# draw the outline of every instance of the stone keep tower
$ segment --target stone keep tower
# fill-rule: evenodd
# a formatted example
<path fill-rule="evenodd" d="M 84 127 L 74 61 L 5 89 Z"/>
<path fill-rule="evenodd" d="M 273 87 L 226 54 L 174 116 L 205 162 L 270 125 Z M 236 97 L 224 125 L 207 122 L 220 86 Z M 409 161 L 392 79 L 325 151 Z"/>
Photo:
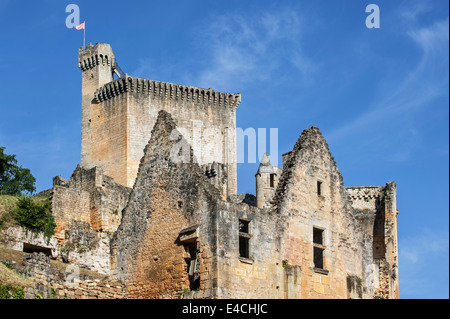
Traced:
<path fill-rule="evenodd" d="M 82 71 L 82 119 L 81 166 L 86 168 L 99 167 L 118 183 L 129 187 L 133 187 L 144 148 L 149 140 L 159 111 L 163 110 L 171 113 L 176 122 L 178 131 L 171 135 L 175 140 L 182 135 L 193 146 L 195 159 L 205 171 L 210 179 L 221 190 L 223 199 L 237 193 L 236 142 L 236 109 L 241 100 L 241 95 L 221 92 L 214 90 L 137 78 L 120 72 L 110 45 L 105 43 L 97 43 L 94 47 L 91 43 L 85 48 L 79 48 L 79 66 Z M 183 144 L 180 140 L 180 150 L 174 150 L 177 156 L 183 153 Z M 114 72 L 119 77 L 114 80 Z M 212 172 L 211 167 L 215 168 Z"/>

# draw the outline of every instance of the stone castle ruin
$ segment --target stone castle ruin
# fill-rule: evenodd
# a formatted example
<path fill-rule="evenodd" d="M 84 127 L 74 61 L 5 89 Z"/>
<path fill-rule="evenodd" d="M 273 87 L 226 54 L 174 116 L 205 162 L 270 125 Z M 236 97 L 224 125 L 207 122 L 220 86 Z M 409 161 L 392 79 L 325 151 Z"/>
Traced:
<path fill-rule="evenodd" d="M 17 240 L 12 244 L 16 249 L 40 247 L 51 257 L 98 272 L 123 283 L 125 298 L 399 298 L 396 187 L 394 181 L 382 186 L 345 187 L 342 176 L 323 136 L 317 127 L 305 128 L 291 151 L 283 155 L 282 167 L 272 166 L 266 153 L 255 176 L 256 195 L 237 193 L 236 144 L 236 109 L 242 99 L 240 93 L 230 93 L 133 77 L 120 71 L 110 44 L 99 43 L 79 49 L 79 66 L 82 72 L 82 114 L 81 161 L 68 181 L 56 176 L 49 192 L 57 228 L 49 244 L 28 239 Z M 173 160 L 182 156 L 184 161 Z"/>

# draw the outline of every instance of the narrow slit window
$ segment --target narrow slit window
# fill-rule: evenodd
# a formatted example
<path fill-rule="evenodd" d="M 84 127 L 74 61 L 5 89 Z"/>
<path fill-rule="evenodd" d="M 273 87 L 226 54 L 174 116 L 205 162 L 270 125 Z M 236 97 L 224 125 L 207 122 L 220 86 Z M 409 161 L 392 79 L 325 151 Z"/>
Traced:
<path fill-rule="evenodd" d="M 317 193 L 320 197 L 322 194 L 322 183 L 321 181 L 317 181 Z"/>
<path fill-rule="evenodd" d="M 270 174 L 270 187 L 274 187 L 275 178 L 275 174 Z"/>

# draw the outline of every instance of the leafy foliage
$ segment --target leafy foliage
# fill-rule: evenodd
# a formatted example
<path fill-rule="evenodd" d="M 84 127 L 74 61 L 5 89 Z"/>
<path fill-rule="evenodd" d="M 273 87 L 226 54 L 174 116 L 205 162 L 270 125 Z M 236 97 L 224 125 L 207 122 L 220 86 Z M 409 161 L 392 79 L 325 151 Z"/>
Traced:
<path fill-rule="evenodd" d="M 31 174 L 30 170 L 17 165 L 17 161 L 14 155 L 9 155 L 4 152 L 5 147 L 0 147 L 0 193 L 4 194 L 8 194 L 17 196 L 26 191 L 32 194 L 35 190 L 35 184 L 36 180 L 34 176 Z"/>
<path fill-rule="evenodd" d="M 3 284 L 0 283 L 0 299 L 11 299 L 11 297 L 15 299 L 24 299 L 25 293 L 24 288 L 22 287 L 12 287 L 11 285 L 5 284 L 7 285 Z"/>
<path fill-rule="evenodd" d="M 56 226 L 53 216 L 51 213 L 51 205 L 48 199 L 40 203 L 40 202 L 34 200 L 28 196 L 21 196 L 17 203 L 17 209 L 12 212 L 12 216 L 16 223 L 25 228 L 35 233 L 42 232 L 44 233 L 44 237 L 48 240 L 54 234 L 54 230 Z"/>

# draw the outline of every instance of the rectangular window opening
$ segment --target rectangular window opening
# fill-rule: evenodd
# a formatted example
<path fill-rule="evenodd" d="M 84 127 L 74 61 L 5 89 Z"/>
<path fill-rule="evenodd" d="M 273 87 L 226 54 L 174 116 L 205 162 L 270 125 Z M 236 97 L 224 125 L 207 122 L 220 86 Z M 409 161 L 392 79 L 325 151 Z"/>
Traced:
<path fill-rule="evenodd" d="M 324 249 L 318 248 L 319 247 L 314 247 L 314 265 L 315 267 L 320 269 L 324 269 L 323 264 L 323 255 Z"/>
<path fill-rule="evenodd" d="M 324 269 L 324 253 L 325 249 L 324 242 L 324 230 L 322 229 L 313 227 L 313 241 L 314 257 L 313 255 L 314 261 L 314 267 L 320 269 Z"/>
<path fill-rule="evenodd" d="M 247 220 L 239 219 L 239 255 L 240 257 L 249 259 L 250 257 L 250 240 L 251 236 L 249 233 L 249 221 Z"/>
<path fill-rule="evenodd" d="M 270 174 L 270 187 L 274 187 L 274 184 L 275 174 Z"/>
<path fill-rule="evenodd" d="M 249 258 L 249 238 L 247 238 L 240 236 L 239 239 L 239 251 L 240 257 L 247 258 Z"/>
<path fill-rule="evenodd" d="M 188 274 L 189 284 L 190 290 L 194 290 L 200 288 L 200 261 L 198 257 L 197 250 L 197 242 L 193 243 L 189 243 L 184 245 L 184 247 L 186 254 L 185 256 L 186 268 Z"/>
<path fill-rule="evenodd" d="M 323 229 L 313 228 L 313 243 L 316 244 L 323 245 Z"/>
<path fill-rule="evenodd" d="M 247 233 L 248 235 L 249 231 L 249 221 L 244 220 L 240 219 L 239 222 L 239 232 L 242 233 Z"/>

